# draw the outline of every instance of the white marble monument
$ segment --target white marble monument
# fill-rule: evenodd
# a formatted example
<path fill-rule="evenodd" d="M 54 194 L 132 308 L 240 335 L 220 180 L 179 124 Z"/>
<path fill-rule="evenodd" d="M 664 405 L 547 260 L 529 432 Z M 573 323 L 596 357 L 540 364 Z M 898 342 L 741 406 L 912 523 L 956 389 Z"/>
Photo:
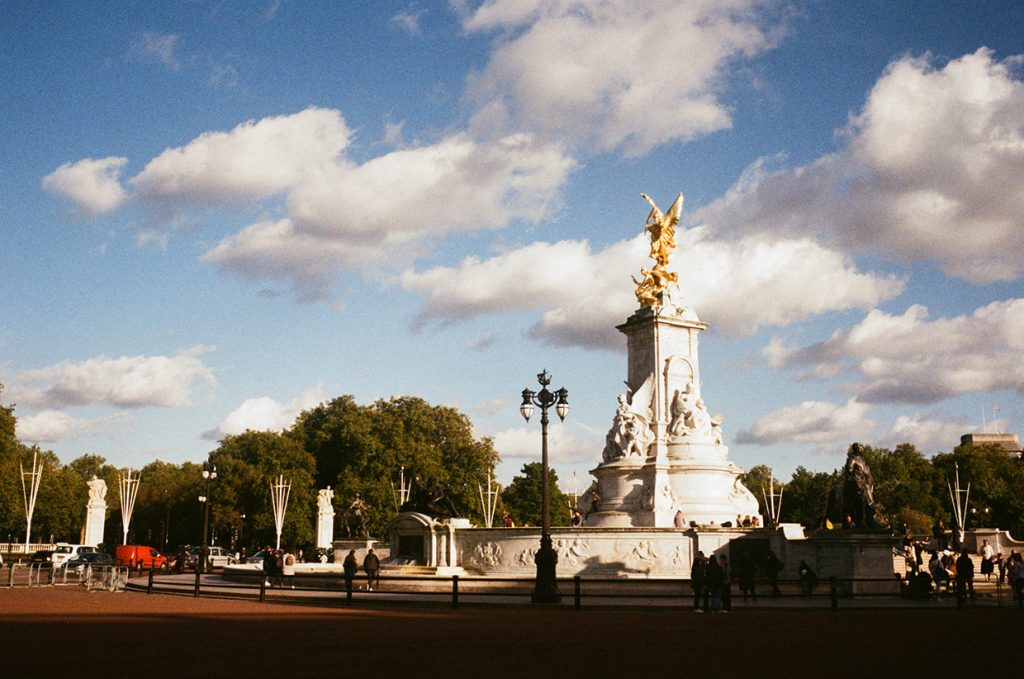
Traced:
<path fill-rule="evenodd" d="M 86 509 L 86 520 L 82 538 L 82 545 L 97 546 L 104 542 L 104 527 L 106 507 L 105 497 L 107 492 L 106 482 L 94 475 L 87 483 L 89 488 L 89 497 Z"/>
<path fill-rule="evenodd" d="M 318 510 L 316 528 L 316 548 L 328 550 L 332 549 L 334 538 L 334 523 L 335 513 L 332 501 L 334 493 L 330 486 L 319 491 L 317 500 Z"/>
<path fill-rule="evenodd" d="M 682 208 L 682 194 L 665 215 L 646 197 L 652 206 L 645 230 L 651 233 L 651 256 L 656 266 L 641 270 L 642 280 L 634 279 L 639 308 L 618 330 L 626 335 L 628 359 L 627 393 L 620 396 L 600 464 L 591 472 L 597 480 L 582 499 L 581 510 L 587 516 L 585 525 L 601 527 L 672 527 L 680 522 L 720 526 L 741 516 L 760 517 L 756 498 L 740 481 L 741 470 L 728 461 L 728 450 L 723 442 L 721 414 L 712 416 L 702 398 L 698 334 L 709 327 L 692 310 L 675 304 L 669 288 L 678 288 L 678 274 L 666 270 L 675 244 L 675 230 Z"/>

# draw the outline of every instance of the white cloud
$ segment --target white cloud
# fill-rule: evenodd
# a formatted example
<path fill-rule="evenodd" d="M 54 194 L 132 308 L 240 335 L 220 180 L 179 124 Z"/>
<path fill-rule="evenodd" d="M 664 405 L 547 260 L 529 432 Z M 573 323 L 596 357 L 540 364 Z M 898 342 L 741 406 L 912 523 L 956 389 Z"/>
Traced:
<path fill-rule="evenodd" d="M 822 445 L 868 439 L 876 424 L 866 417 L 872 406 L 858 402 L 854 397 L 845 404 L 811 401 L 777 410 L 757 420 L 750 429 L 737 432 L 736 443 L 768 445 L 779 443 L 808 443 Z"/>
<path fill-rule="evenodd" d="M 229 132 L 206 132 L 183 147 L 168 149 L 152 160 L 129 183 L 147 199 L 196 203 L 219 203 L 245 201 L 273 196 L 297 185 L 301 180 L 338 162 L 340 154 L 349 144 L 351 133 L 338 111 L 328 109 L 309 108 L 293 115 L 268 117 L 257 121 L 250 120 L 237 126 Z"/>
<path fill-rule="evenodd" d="M 533 427 L 518 427 L 499 432 L 493 435 L 495 448 L 504 462 L 514 461 L 541 461 L 541 438 L 538 430 Z M 593 460 L 600 453 L 594 442 L 580 439 L 569 426 L 551 426 L 548 431 L 548 446 L 549 462 L 554 463 L 585 462 Z"/>
<path fill-rule="evenodd" d="M 931 403 L 969 392 L 1006 389 L 1024 393 L 1024 299 L 993 302 L 969 315 L 929 320 L 927 308 L 913 304 L 902 315 L 892 315 L 875 309 L 853 328 L 836 331 L 828 340 L 800 348 L 788 347 L 780 341 L 774 342 L 765 352 L 773 367 L 802 370 L 808 378 L 832 377 L 849 369 L 858 373 L 862 381 L 851 388 L 862 402 L 879 403 L 898 402 Z"/>
<path fill-rule="evenodd" d="M 180 63 L 175 53 L 180 36 L 176 34 L 164 34 L 153 32 L 144 32 L 129 46 L 129 56 L 144 62 L 154 62 L 162 64 L 170 70 L 175 71 L 180 70 Z"/>
<path fill-rule="evenodd" d="M 240 434 L 248 430 L 257 431 L 279 431 L 290 427 L 300 413 L 314 407 L 326 399 L 325 390 L 321 383 L 304 391 L 294 399 L 286 403 L 281 403 L 270 397 L 248 399 L 223 419 L 216 430 L 204 434 L 204 438 L 218 440 L 227 436 Z"/>
<path fill-rule="evenodd" d="M 121 157 L 108 157 L 100 159 L 87 158 L 73 163 L 65 163 L 42 179 L 42 186 L 46 190 L 71 200 L 79 211 L 87 216 L 95 216 L 113 211 L 120 207 L 126 201 L 126 194 L 120 182 L 120 172 L 129 159 Z"/>
<path fill-rule="evenodd" d="M 113 359 L 101 356 L 78 363 L 64 362 L 50 367 L 19 373 L 10 386 L 10 392 L 29 406 L 55 408 L 93 404 L 106 404 L 120 408 L 161 407 L 182 407 L 190 405 L 196 383 L 217 384 L 213 374 L 201 361 L 200 356 L 207 349 L 198 347 L 168 356 L 138 356 Z"/>
<path fill-rule="evenodd" d="M 527 309 L 547 309 L 531 333 L 544 341 L 567 345 L 621 347 L 621 339 L 608 329 L 623 321 L 637 306 L 630 279 L 646 262 L 649 246 L 642 234 L 594 253 L 586 241 L 563 241 L 552 244 L 538 242 L 488 259 L 468 258 L 456 267 L 439 267 L 421 272 L 406 270 L 399 279 L 406 290 L 428 295 L 419 322 L 463 319 L 482 314 Z M 903 291 L 903 280 L 859 272 L 851 260 L 805 239 L 773 241 L 754 236 L 735 243 L 712 240 L 706 230 L 698 228 L 679 234 L 680 247 L 671 267 L 680 273 L 681 302 L 696 309 L 708 321 L 734 335 L 749 334 L 766 325 L 784 325 L 829 311 L 870 307 Z"/>
<path fill-rule="evenodd" d="M 934 68 L 929 58 L 902 58 L 891 64 L 869 93 L 864 109 L 850 121 L 845 148 L 804 167 L 771 171 L 759 160 L 723 198 L 695 215 L 721 233 L 741 231 L 766 233 L 824 235 L 845 249 L 872 252 L 901 261 L 930 260 L 939 262 L 947 273 L 976 283 L 1016 279 L 1024 270 L 1024 194 L 1018 189 L 1024 182 L 1024 82 L 1014 76 L 1012 66 L 1019 58 L 997 63 L 985 48 Z"/>
<path fill-rule="evenodd" d="M 420 20 L 425 10 L 414 3 L 393 15 L 389 20 L 392 25 L 413 36 L 421 35 Z"/>
<path fill-rule="evenodd" d="M 513 400 L 502 398 L 496 398 L 478 404 L 473 407 L 474 411 L 483 415 L 488 416 L 494 415 L 500 412 L 510 410 L 515 410 L 517 406 Z"/>
<path fill-rule="evenodd" d="M 555 138 L 594 142 L 602 149 L 623 148 L 630 154 L 640 154 L 669 141 L 686 140 L 731 126 L 730 109 L 719 100 L 728 66 L 741 59 L 752 57 L 772 46 L 771 29 L 762 10 L 770 4 L 751 0 L 696 0 L 691 2 L 611 0 L 599 3 L 581 3 L 575 0 L 489 0 L 471 12 L 462 12 L 463 28 L 468 32 L 501 32 L 487 66 L 470 78 L 468 90 L 488 122 L 505 117 L 517 128 L 544 132 Z"/>
<path fill-rule="evenodd" d="M 48 442 L 55 442 L 74 438 L 95 428 L 117 420 L 124 416 L 119 415 L 91 420 L 76 418 L 64 412 L 55 410 L 45 410 L 35 414 L 26 416 L 19 416 L 16 427 L 19 440 L 33 443 Z"/>
<path fill-rule="evenodd" d="M 916 413 L 912 415 L 902 415 L 897 418 L 888 432 L 880 438 L 879 444 L 888 447 L 894 447 L 903 443 L 912 443 L 925 455 L 930 455 L 940 451 L 950 451 L 959 444 L 961 435 L 973 431 L 972 425 L 963 421 L 950 421 Z"/>

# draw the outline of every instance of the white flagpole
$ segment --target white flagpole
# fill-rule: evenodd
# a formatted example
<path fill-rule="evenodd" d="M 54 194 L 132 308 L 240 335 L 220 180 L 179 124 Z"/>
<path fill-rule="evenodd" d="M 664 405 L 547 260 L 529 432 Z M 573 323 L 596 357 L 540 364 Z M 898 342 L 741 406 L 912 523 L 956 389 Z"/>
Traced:
<path fill-rule="evenodd" d="M 272 481 L 270 485 L 270 490 L 274 514 L 276 533 L 276 549 L 280 549 L 281 537 L 288 501 L 290 494 L 290 481 L 285 480 L 281 474 L 276 481 Z"/>
<path fill-rule="evenodd" d="M 38 460 L 38 451 L 33 450 L 33 464 L 31 472 L 25 472 L 19 459 L 19 468 L 21 472 L 21 477 L 26 518 L 25 554 L 29 552 L 30 537 L 31 531 L 31 523 L 34 512 L 43 466 Z M 26 476 L 31 478 L 27 487 L 25 480 Z"/>
<path fill-rule="evenodd" d="M 133 478 L 131 468 L 126 468 L 119 477 L 120 505 L 122 518 L 123 538 L 122 544 L 127 544 L 127 538 L 131 519 L 134 509 L 136 498 L 138 493 L 140 478 L 140 473 Z"/>

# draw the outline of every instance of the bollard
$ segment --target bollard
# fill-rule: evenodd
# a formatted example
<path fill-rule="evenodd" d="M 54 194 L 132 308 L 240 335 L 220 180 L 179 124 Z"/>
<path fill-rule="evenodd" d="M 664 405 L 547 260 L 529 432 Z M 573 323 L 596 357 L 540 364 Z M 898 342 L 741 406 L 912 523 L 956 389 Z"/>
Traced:
<path fill-rule="evenodd" d="M 261 574 L 260 580 L 260 584 L 259 601 L 264 603 L 266 600 L 266 580 Z"/>
<path fill-rule="evenodd" d="M 9 588 L 14 588 L 15 572 L 15 564 L 9 564 L 9 580 L 8 584 Z"/>
<path fill-rule="evenodd" d="M 150 568 L 149 572 L 147 588 L 147 594 L 152 594 L 154 586 L 154 569 Z"/>
<path fill-rule="evenodd" d="M 201 572 L 198 567 L 195 574 L 194 597 L 200 597 L 200 586 Z"/>
<path fill-rule="evenodd" d="M 574 607 L 576 611 L 581 610 L 581 577 L 578 575 L 574 577 Z"/>
<path fill-rule="evenodd" d="M 831 607 L 833 611 L 838 611 L 838 596 L 837 585 L 835 576 L 830 576 L 829 580 L 831 603 Z"/>
<path fill-rule="evenodd" d="M 452 575 L 452 608 L 453 610 L 458 608 L 458 587 L 459 575 Z"/>

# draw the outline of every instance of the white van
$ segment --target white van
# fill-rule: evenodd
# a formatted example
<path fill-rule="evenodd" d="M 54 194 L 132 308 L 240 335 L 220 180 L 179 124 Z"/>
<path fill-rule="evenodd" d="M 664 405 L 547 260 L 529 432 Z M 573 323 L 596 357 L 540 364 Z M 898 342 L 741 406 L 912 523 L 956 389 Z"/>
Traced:
<path fill-rule="evenodd" d="M 57 543 L 53 549 L 52 562 L 55 568 L 63 565 L 68 561 L 77 557 L 86 552 L 94 552 L 98 551 L 98 547 L 78 544 L 62 543 Z"/>

